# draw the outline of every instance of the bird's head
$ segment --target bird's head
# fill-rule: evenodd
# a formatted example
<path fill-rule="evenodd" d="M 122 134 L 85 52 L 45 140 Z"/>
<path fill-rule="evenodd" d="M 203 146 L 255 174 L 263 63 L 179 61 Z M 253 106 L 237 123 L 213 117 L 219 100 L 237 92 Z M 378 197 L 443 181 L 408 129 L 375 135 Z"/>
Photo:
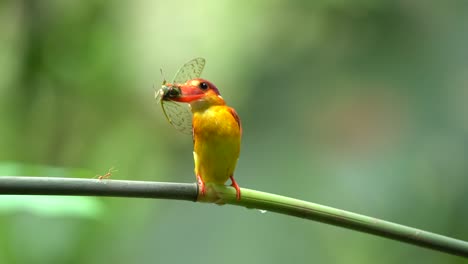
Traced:
<path fill-rule="evenodd" d="M 178 91 L 178 95 L 170 97 L 170 100 L 178 102 L 190 103 L 192 110 L 205 109 L 213 105 L 224 105 L 225 103 L 218 90 L 214 84 L 204 79 L 197 78 L 188 81 L 184 84 L 176 84 L 174 85 Z"/>

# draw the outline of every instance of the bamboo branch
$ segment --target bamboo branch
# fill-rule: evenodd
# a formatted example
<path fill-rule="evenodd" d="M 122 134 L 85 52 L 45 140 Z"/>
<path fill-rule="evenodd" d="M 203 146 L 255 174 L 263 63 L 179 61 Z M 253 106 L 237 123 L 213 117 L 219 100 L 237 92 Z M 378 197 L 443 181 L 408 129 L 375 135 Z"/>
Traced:
<path fill-rule="evenodd" d="M 98 196 L 121 197 L 152 198 L 197 201 L 198 187 L 196 183 L 179 183 L 159 182 L 137 181 L 111 180 L 105 179 L 101 180 L 97 179 L 71 178 L 37 177 L 0 176 L 0 195 L 8 194 L 11 195 L 55 195 L 78 196 Z"/>
<path fill-rule="evenodd" d="M 242 197 L 240 201 L 236 200 L 235 189 L 221 185 L 207 184 L 207 195 L 198 197 L 198 184 L 135 181 L 105 180 L 68 178 L 36 177 L 22 177 L 0 176 L 0 195 L 19 195 L 53 195 L 132 197 L 170 199 L 206 202 L 215 202 L 221 204 L 229 204 L 273 212 L 312 220 L 359 231 L 447 253 L 464 257 L 468 257 L 468 242 L 378 219 L 325 206 L 291 198 L 243 188 L 241 189 Z"/>

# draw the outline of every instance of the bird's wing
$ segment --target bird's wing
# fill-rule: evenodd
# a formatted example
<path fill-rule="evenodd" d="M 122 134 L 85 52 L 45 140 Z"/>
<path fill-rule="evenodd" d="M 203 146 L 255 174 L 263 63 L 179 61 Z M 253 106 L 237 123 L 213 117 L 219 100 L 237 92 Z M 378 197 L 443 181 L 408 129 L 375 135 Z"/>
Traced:
<path fill-rule="evenodd" d="M 235 110 L 235 109 L 229 107 L 228 109 L 231 114 L 237 122 L 237 123 L 239 127 L 240 132 L 242 135 L 242 128 L 240 119 L 238 115 Z"/>

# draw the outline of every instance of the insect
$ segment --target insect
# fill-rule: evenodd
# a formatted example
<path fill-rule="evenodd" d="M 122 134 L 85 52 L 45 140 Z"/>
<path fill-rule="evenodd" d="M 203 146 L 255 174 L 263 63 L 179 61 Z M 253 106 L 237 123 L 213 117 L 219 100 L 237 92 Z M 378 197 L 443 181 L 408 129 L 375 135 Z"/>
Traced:
<path fill-rule="evenodd" d="M 99 179 L 97 180 L 109 179 L 115 171 L 116 172 L 118 171 L 113 168 L 115 167 L 111 167 L 108 171 L 108 172 L 103 175 L 97 175 L 95 176 Z"/>
<path fill-rule="evenodd" d="M 179 86 L 184 84 L 188 81 L 200 77 L 205 65 L 205 59 L 200 57 L 191 60 L 183 65 L 177 72 L 171 83 L 167 83 L 166 80 L 163 80 L 161 89 L 157 90 L 155 93 L 156 100 L 161 104 L 164 115 L 171 125 L 172 125 L 179 131 L 185 134 L 192 134 L 192 114 L 189 104 L 176 102 L 167 99 L 179 96 L 181 92 Z"/>

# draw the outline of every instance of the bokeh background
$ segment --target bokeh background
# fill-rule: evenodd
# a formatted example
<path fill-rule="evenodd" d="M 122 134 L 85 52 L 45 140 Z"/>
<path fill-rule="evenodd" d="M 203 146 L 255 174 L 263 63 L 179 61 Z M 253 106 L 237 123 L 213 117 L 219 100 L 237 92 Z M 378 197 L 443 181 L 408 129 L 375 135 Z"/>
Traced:
<path fill-rule="evenodd" d="M 114 179 L 193 182 L 192 140 L 171 127 L 154 99 L 154 88 L 162 83 L 160 68 L 169 79 L 183 63 L 195 57 L 206 57 L 207 63 L 203 76 L 216 84 L 227 102 L 237 110 L 243 122 L 244 136 L 236 177 L 241 186 L 298 198 L 380 218 L 462 239 L 468 240 L 468 30 L 468 1 L 266 1 L 109 1 L 0 1 L 0 175 L 62 176 L 91 178 L 115 167 Z M 463 259 L 397 242 L 319 223 L 244 208 L 162 200 L 82 197 L 13 197 L 0 197 L 0 263 L 365 263 L 465 263 Z"/>

